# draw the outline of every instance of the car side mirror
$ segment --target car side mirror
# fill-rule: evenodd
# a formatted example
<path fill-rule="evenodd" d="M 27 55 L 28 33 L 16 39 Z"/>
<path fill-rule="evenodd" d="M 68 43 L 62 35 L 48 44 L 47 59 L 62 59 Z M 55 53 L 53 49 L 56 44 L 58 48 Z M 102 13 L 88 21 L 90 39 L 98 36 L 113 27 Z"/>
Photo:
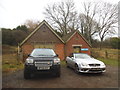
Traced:
<path fill-rule="evenodd" d="M 28 54 L 28 57 L 30 57 L 30 54 Z"/>
<path fill-rule="evenodd" d="M 60 55 L 56 54 L 55 56 L 58 57 Z"/>

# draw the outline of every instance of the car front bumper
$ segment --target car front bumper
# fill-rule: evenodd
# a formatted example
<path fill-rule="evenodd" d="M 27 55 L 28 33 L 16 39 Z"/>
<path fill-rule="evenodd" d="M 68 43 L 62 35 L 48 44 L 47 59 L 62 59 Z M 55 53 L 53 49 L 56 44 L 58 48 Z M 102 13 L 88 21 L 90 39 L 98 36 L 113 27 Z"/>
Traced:
<path fill-rule="evenodd" d="M 80 67 L 79 72 L 86 73 L 101 73 L 106 72 L 106 68 L 81 68 Z"/>
<path fill-rule="evenodd" d="M 53 65 L 49 67 L 51 68 L 47 69 L 39 69 L 38 71 L 37 67 L 36 67 L 33 65 L 25 65 L 24 68 L 28 73 L 55 73 L 59 71 L 60 71 L 60 65 Z"/>

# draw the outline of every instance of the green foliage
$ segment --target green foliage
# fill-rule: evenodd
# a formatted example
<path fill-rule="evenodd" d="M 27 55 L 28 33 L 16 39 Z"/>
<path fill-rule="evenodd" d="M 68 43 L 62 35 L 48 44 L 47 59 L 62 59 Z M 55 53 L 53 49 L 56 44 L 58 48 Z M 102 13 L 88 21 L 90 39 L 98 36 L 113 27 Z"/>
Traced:
<path fill-rule="evenodd" d="M 14 40 L 15 42 L 14 38 L 15 39 L 12 33 L 12 30 L 8 29 L 4 29 L 3 27 L 2 32 L 2 42 L 3 44 L 14 45 L 13 42 Z"/>
<path fill-rule="evenodd" d="M 92 38 L 91 43 L 92 47 L 97 48 L 99 47 L 100 43 L 101 42 L 96 39 L 95 40 L 93 39 Z"/>
<path fill-rule="evenodd" d="M 110 40 L 112 48 L 116 49 L 120 49 L 120 38 L 114 37 L 115 38 L 111 38 Z"/>
<path fill-rule="evenodd" d="M 29 34 L 27 27 L 24 25 L 20 25 L 22 26 L 19 26 L 15 29 L 11 30 L 11 29 L 2 28 L 2 42 L 3 44 L 12 45 L 18 45 L 18 43 L 22 42 L 25 37 Z"/>
<path fill-rule="evenodd" d="M 25 32 L 28 32 L 28 27 L 27 29 L 26 25 L 22 25 L 20 26 L 16 26 L 18 27 L 14 30 L 21 30 Z"/>
<path fill-rule="evenodd" d="M 113 38 L 108 38 L 103 41 L 102 44 L 102 48 L 107 48 L 120 49 L 120 37 L 111 37 Z M 95 48 L 99 48 L 100 44 L 100 41 L 92 39 L 92 47 Z"/>

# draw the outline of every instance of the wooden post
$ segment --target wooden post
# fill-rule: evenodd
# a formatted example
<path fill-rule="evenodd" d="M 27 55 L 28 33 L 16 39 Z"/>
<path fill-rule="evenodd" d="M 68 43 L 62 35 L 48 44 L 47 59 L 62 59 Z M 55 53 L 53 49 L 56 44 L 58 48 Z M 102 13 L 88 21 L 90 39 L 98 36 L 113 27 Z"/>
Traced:
<path fill-rule="evenodd" d="M 105 57 L 108 58 L 108 53 L 106 49 L 105 53 Z"/>
<path fill-rule="evenodd" d="M 17 53 L 17 61 L 19 64 L 20 56 L 20 49 L 19 44 L 18 42 Z"/>
<path fill-rule="evenodd" d="M 19 42 L 18 45 L 17 52 L 19 56 L 20 52 Z"/>

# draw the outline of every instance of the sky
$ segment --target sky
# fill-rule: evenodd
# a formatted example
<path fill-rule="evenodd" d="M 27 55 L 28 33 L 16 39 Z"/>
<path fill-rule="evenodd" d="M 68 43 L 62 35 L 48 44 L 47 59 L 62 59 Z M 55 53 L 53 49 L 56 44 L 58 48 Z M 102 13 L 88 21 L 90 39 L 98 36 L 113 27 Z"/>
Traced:
<path fill-rule="evenodd" d="M 56 2 L 61 2 L 61 0 L 0 0 L 0 28 L 11 28 L 11 29 L 15 28 L 20 25 L 24 24 L 26 20 L 34 20 L 41 21 L 45 19 L 45 17 L 43 13 L 45 11 L 45 7 L 47 7 L 47 5 L 51 5 Z M 72 0 L 75 2 L 76 9 L 79 13 L 79 11 L 81 7 L 80 3 L 82 2 L 91 1 L 95 2 L 98 1 L 98 0 Z M 119 0 L 105 0 L 105 2 L 108 2 L 114 4 L 118 4 Z M 100 1 L 101 1 L 103 0 L 99 0 Z"/>

